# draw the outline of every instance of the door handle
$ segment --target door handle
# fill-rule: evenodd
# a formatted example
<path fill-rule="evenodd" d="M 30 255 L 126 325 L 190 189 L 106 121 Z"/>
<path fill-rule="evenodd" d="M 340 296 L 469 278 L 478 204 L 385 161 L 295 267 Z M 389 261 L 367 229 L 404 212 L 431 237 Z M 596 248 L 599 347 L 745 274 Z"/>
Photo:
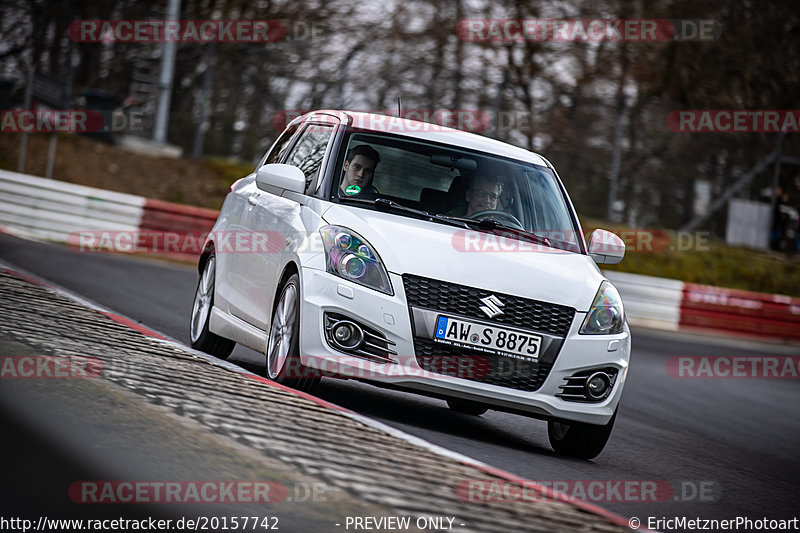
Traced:
<path fill-rule="evenodd" d="M 249 196 L 247 200 L 249 204 L 254 206 L 258 204 L 258 197 L 256 196 Z"/>

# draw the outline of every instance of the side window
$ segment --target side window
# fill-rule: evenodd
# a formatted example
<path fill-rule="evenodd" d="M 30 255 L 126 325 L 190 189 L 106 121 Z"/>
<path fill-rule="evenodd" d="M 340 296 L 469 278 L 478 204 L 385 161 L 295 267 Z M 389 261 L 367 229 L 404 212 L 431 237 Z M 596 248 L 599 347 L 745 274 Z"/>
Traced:
<path fill-rule="evenodd" d="M 261 165 L 280 162 L 290 145 L 293 137 L 297 130 L 297 126 L 295 126 L 283 132 L 270 151 Z"/>
<path fill-rule="evenodd" d="M 302 133 L 300 138 L 290 153 L 286 163 L 292 165 L 296 166 L 302 170 L 306 178 L 306 190 L 316 177 L 320 170 L 321 164 L 334 128 L 330 125 L 310 124 L 306 128 Z"/>

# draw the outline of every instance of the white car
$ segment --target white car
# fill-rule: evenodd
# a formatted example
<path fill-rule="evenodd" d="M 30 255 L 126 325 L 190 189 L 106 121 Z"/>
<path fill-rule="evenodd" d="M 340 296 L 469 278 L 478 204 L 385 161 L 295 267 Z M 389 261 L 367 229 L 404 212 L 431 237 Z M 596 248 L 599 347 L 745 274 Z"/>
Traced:
<path fill-rule="evenodd" d="M 624 243 L 612 233 L 596 229 L 587 246 L 572 204 L 552 165 L 540 155 L 479 135 L 395 117 L 340 111 L 318 111 L 293 120 L 250 175 L 233 184 L 199 261 L 200 276 L 191 316 L 191 346 L 222 358 L 229 356 L 236 342 L 265 354 L 267 375 L 274 381 L 308 392 L 324 376 L 354 379 L 440 398 L 456 411 L 477 416 L 492 408 L 547 420 L 550 443 L 559 454 L 591 459 L 601 453 L 611 432 L 629 365 L 630 337 L 620 296 L 595 263 L 618 263 L 624 255 Z"/>

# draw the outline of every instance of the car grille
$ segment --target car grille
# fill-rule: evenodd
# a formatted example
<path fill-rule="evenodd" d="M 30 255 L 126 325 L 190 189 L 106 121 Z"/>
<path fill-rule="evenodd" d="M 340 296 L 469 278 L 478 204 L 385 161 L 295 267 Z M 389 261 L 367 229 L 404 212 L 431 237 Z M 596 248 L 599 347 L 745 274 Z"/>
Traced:
<path fill-rule="evenodd" d="M 479 300 L 493 294 L 503 302 L 502 314 L 491 318 L 492 322 L 558 336 L 565 337 L 573 321 L 575 310 L 571 307 L 543 302 L 511 295 L 406 274 L 402 276 L 407 300 L 409 306 L 433 310 L 486 321 L 487 317 L 480 309 L 484 304 Z"/>
<path fill-rule="evenodd" d="M 413 323 L 413 308 L 425 309 L 441 313 L 487 321 L 487 317 L 479 308 L 485 304 L 479 300 L 493 294 L 503 302 L 502 314 L 490 318 L 491 322 L 542 333 L 555 337 L 536 361 L 495 354 L 490 354 L 463 347 L 449 346 L 415 334 L 414 342 L 416 363 L 426 371 L 524 391 L 536 391 L 542 386 L 552 368 L 559 351 L 572 323 L 575 312 L 574 308 L 406 274 L 402 276 L 407 300 Z"/>
<path fill-rule="evenodd" d="M 542 386 L 552 367 L 552 362 L 522 360 L 495 354 L 478 353 L 468 349 L 439 344 L 429 339 L 415 338 L 414 343 L 417 364 L 425 371 L 524 391 L 536 391 Z"/>

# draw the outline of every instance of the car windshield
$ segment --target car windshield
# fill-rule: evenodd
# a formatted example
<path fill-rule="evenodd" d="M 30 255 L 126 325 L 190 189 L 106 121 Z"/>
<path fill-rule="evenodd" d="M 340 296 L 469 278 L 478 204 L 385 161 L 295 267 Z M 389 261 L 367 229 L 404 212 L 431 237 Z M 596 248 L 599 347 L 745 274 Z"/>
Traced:
<path fill-rule="evenodd" d="M 333 192 L 334 199 L 355 204 L 362 208 L 384 209 L 391 208 L 392 212 L 402 216 L 439 215 L 430 219 L 435 222 L 459 221 L 467 227 L 484 231 L 509 233 L 514 238 L 531 238 L 548 246 L 576 252 L 580 251 L 576 230 L 554 173 L 549 168 L 521 161 L 422 140 L 414 140 L 386 134 L 357 132 L 348 134 L 338 164 L 339 174 Z"/>

